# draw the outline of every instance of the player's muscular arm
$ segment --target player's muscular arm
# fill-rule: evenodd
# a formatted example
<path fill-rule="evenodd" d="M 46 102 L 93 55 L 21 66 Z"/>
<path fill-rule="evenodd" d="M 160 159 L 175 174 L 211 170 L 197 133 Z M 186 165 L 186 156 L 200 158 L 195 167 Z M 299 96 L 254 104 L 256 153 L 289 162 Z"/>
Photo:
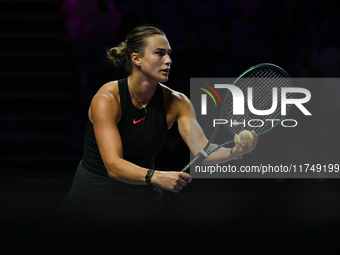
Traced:
<path fill-rule="evenodd" d="M 95 134 L 100 153 L 109 176 L 123 182 L 131 184 L 145 184 L 145 176 L 148 169 L 137 166 L 123 159 L 123 154 L 122 143 L 117 124 L 117 122 L 120 116 L 120 107 L 115 97 L 109 93 L 96 94 L 91 103 L 91 116 Z"/>
<path fill-rule="evenodd" d="M 99 150 L 105 166 L 110 177 L 129 184 L 140 185 L 146 185 L 145 176 L 149 169 L 141 167 L 123 159 L 123 153 L 121 137 L 117 125 L 120 118 L 121 112 L 120 106 L 115 96 L 104 91 L 104 93 L 98 93 L 93 99 L 91 104 L 90 113 Z M 172 172 L 167 172 L 155 171 L 151 180 L 152 183 L 167 191 L 177 192 L 187 185 L 184 179 L 191 181 L 190 175 L 186 173 Z"/>
<path fill-rule="evenodd" d="M 206 145 L 208 141 L 201 127 L 198 123 L 196 117 L 195 111 L 192 105 L 188 99 L 183 95 L 177 99 L 179 101 L 175 104 L 178 106 L 178 119 L 177 117 L 179 131 L 183 139 L 189 147 L 193 155 L 197 155 Z M 233 149 L 233 153 L 240 154 L 240 148 L 245 147 L 238 144 L 235 148 L 226 148 L 223 147 L 217 150 L 206 158 L 202 163 L 205 164 L 215 164 L 225 162 L 236 158 L 229 152 Z M 243 146 L 245 143 L 243 140 Z"/>

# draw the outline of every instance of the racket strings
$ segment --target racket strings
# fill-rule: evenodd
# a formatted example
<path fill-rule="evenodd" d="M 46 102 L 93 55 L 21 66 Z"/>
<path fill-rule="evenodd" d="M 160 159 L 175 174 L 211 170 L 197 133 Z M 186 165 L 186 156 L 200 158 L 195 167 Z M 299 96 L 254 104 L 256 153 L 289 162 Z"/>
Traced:
<path fill-rule="evenodd" d="M 253 105 L 256 109 L 265 110 L 270 109 L 271 106 L 272 108 L 273 100 L 273 93 L 272 87 L 276 87 L 279 88 L 284 87 L 285 83 L 285 82 L 280 79 L 275 79 L 272 78 L 264 80 L 263 86 L 259 89 L 253 91 Z M 281 93 L 279 93 L 275 96 L 277 97 L 277 102 L 281 102 Z M 273 113 L 279 113 L 278 109 Z"/>
<path fill-rule="evenodd" d="M 228 129 L 234 133 L 238 133 L 244 129 L 245 129 L 244 124 L 251 120 L 256 127 L 252 128 L 259 134 L 271 129 L 273 125 L 271 121 L 264 121 L 265 119 L 272 120 L 270 119 L 278 120 L 282 120 L 281 111 L 281 95 L 280 90 L 284 87 L 290 87 L 291 83 L 286 74 L 275 68 L 265 66 L 267 67 L 261 67 L 255 68 L 248 72 L 236 81 L 234 85 L 240 88 L 245 96 L 244 100 L 245 108 L 244 106 L 245 111 L 244 115 L 233 115 L 233 100 L 232 96 L 229 96 L 225 105 L 224 114 L 225 119 L 233 120 Z M 277 106 L 275 111 L 268 115 L 258 115 L 251 112 L 247 106 L 248 98 L 247 87 L 253 87 L 252 103 L 254 108 L 258 110 L 269 110 L 273 105 L 273 87 L 278 88 L 277 93 Z M 287 93 L 287 98 L 291 98 L 293 94 Z"/>

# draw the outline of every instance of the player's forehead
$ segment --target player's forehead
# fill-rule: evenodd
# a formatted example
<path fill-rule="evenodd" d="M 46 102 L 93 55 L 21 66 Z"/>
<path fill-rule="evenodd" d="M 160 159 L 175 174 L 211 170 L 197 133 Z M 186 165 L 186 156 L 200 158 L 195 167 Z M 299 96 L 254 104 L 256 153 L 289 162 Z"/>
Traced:
<path fill-rule="evenodd" d="M 152 35 L 147 38 L 147 43 L 146 50 L 154 51 L 157 50 L 171 51 L 171 47 L 169 42 L 166 36 L 162 35 Z"/>

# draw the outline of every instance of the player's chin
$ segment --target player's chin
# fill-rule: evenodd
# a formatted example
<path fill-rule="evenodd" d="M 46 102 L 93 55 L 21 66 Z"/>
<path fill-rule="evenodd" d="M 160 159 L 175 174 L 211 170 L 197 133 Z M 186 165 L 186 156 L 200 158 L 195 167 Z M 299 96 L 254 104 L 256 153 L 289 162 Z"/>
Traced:
<path fill-rule="evenodd" d="M 161 72 L 160 78 L 160 82 L 166 82 L 169 78 L 169 73 L 167 72 Z"/>
<path fill-rule="evenodd" d="M 163 78 L 165 79 L 161 79 L 160 82 L 164 82 L 168 81 L 168 78 Z"/>

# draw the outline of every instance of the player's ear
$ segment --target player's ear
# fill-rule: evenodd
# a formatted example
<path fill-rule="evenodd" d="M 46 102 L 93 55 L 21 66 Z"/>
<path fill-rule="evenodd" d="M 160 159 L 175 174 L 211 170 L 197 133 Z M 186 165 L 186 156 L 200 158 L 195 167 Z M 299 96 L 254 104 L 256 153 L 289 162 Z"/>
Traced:
<path fill-rule="evenodd" d="M 140 54 L 134 53 L 132 53 L 131 56 L 131 60 L 136 66 L 140 66 L 141 64 L 141 59 L 139 55 Z"/>

